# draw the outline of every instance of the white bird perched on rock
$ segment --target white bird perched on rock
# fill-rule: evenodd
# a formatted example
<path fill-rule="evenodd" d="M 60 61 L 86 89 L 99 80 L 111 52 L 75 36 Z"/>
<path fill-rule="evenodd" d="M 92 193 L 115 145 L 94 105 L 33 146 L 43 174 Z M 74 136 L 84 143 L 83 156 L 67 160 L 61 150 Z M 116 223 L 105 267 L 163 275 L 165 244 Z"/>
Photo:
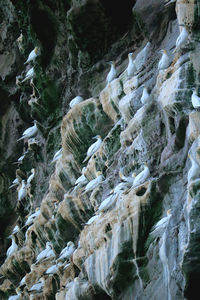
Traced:
<path fill-rule="evenodd" d="M 142 104 L 147 104 L 149 100 L 150 96 L 148 92 L 148 90 L 146 86 L 143 86 L 143 91 L 142 96 L 140 100 Z"/>
<path fill-rule="evenodd" d="M 48 268 L 45 272 L 45 274 L 49 275 L 52 274 L 52 275 L 59 271 L 59 267 L 63 265 L 62 264 L 61 262 L 57 262 L 56 260 L 56 264 L 53 265 Z"/>
<path fill-rule="evenodd" d="M 93 139 L 97 139 L 97 141 L 90 146 L 87 151 L 87 155 L 83 162 L 85 162 L 99 149 L 102 143 L 102 140 L 100 135 L 96 135 L 98 136 L 93 137 Z"/>
<path fill-rule="evenodd" d="M 39 256 L 37 256 L 35 264 L 36 264 L 44 260 L 48 260 L 47 259 L 55 257 L 55 254 L 53 250 L 50 242 L 47 242 L 46 244 L 46 248 L 37 255 Z"/>
<path fill-rule="evenodd" d="M 193 92 L 191 97 L 191 101 L 194 108 L 198 110 L 200 107 L 200 98 L 197 94 L 197 91 L 194 87 Z"/>
<path fill-rule="evenodd" d="M 115 63 L 112 61 L 111 61 L 107 63 L 111 65 L 110 70 L 106 78 L 106 81 L 108 85 L 111 81 L 112 83 L 112 80 L 116 78 L 117 72 L 116 73 Z"/>
<path fill-rule="evenodd" d="M 29 139 L 31 137 L 32 137 L 37 134 L 38 129 L 37 126 L 37 122 L 38 121 L 34 120 L 34 124 L 33 126 L 28 128 L 23 132 L 22 137 L 17 140 L 18 141 L 19 141 L 26 138 Z"/>
<path fill-rule="evenodd" d="M 41 292 L 43 289 L 45 282 L 44 278 L 41 277 L 38 282 L 31 287 L 29 291 L 32 292 Z"/>
<path fill-rule="evenodd" d="M 40 215 L 40 209 L 38 208 L 36 208 L 36 211 L 32 214 L 29 216 L 28 215 L 27 221 L 26 221 L 24 226 L 26 226 L 31 225 L 34 221 L 36 217 Z"/>
<path fill-rule="evenodd" d="M 162 70 L 168 68 L 170 64 L 170 60 L 166 50 L 164 49 L 163 48 L 160 52 L 162 53 L 162 56 L 158 64 L 158 70 Z"/>
<path fill-rule="evenodd" d="M 12 235 L 17 234 L 15 233 L 19 232 L 20 229 L 18 225 L 16 225 L 13 230 L 12 233 Z"/>
<path fill-rule="evenodd" d="M 133 77 L 136 71 L 137 71 L 135 63 L 133 59 L 133 54 L 132 52 L 128 54 L 129 64 L 128 62 L 127 72 L 128 78 L 132 77 L 132 75 Z"/>
<path fill-rule="evenodd" d="M 171 210 L 170 208 L 167 212 L 167 216 L 164 217 L 157 222 L 154 227 L 153 232 L 153 233 L 159 229 L 163 229 L 161 228 L 166 227 L 167 223 L 168 223 L 170 218 L 171 218 Z"/>
<path fill-rule="evenodd" d="M 129 176 L 124 176 L 122 172 L 123 171 L 119 171 L 119 176 L 122 181 L 127 182 L 133 184 L 133 182 L 135 178 L 134 174 L 135 176 L 135 173 L 133 173 L 131 177 Z"/>
<path fill-rule="evenodd" d="M 104 212 L 110 208 L 115 202 L 117 198 L 117 194 L 116 192 L 115 194 L 113 189 L 111 192 L 111 195 L 110 195 L 105 199 L 104 200 L 100 205 L 98 209 L 98 211 L 103 212 Z"/>
<path fill-rule="evenodd" d="M 52 164 L 56 162 L 56 161 L 62 157 L 62 153 L 63 149 L 61 147 L 54 155 L 54 156 L 50 164 Z"/>
<path fill-rule="evenodd" d="M 18 201 L 20 201 L 26 197 L 27 193 L 27 186 L 24 179 L 23 181 L 22 179 L 22 184 L 18 192 Z"/>
<path fill-rule="evenodd" d="M 183 27 L 183 28 L 178 37 L 176 41 L 176 47 L 174 51 L 172 52 L 174 53 L 181 49 L 181 47 L 185 45 L 188 39 L 189 34 L 188 33 L 184 25 L 182 24 L 178 25 Z"/>
<path fill-rule="evenodd" d="M 69 241 L 67 244 L 67 245 L 61 252 L 59 256 L 58 261 L 65 259 L 70 259 L 70 258 L 75 250 L 76 250 L 75 246 L 73 242 Z"/>
<path fill-rule="evenodd" d="M 94 189 L 102 182 L 104 178 L 101 171 L 98 171 L 96 174 L 97 177 L 89 182 L 86 186 L 85 188 L 85 192 L 83 193 L 86 193 Z"/>
<path fill-rule="evenodd" d="M 33 167 L 31 170 L 31 175 L 28 177 L 27 182 L 27 186 L 30 186 L 30 184 L 33 179 L 35 175 L 35 170 Z"/>
<path fill-rule="evenodd" d="M 192 164 L 190 169 L 189 169 L 187 178 L 188 180 L 188 185 L 190 181 L 195 179 L 200 178 L 200 167 L 196 160 L 196 159 L 193 158 L 191 154 L 188 154 L 188 158 L 189 157 Z"/>
<path fill-rule="evenodd" d="M 22 83 L 28 80 L 33 78 L 35 74 L 34 69 L 34 67 L 32 67 L 29 71 L 28 70 L 25 76 L 25 78 L 20 82 Z"/>
<path fill-rule="evenodd" d="M 83 101 L 84 100 L 81 96 L 77 96 L 71 100 L 69 104 L 70 108 L 74 107 L 75 105 Z"/>
<path fill-rule="evenodd" d="M 35 60 L 38 55 L 39 50 L 38 47 L 35 47 L 30 53 L 28 57 L 28 58 L 24 64 L 26 64 L 30 62 Z"/>
<path fill-rule="evenodd" d="M 86 168 L 85 166 L 82 170 L 82 175 L 78 178 L 77 179 L 75 183 L 76 187 L 74 188 L 76 189 L 85 185 L 88 183 L 88 179 L 85 177 L 84 173 L 86 169 Z"/>
<path fill-rule="evenodd" d="M 148 167 L 146 163 L 144 163 L 144 164 L 143 168 L 144 167 L 143 171 L 138 174 L 135 178 L 133 183 L 133 187 L 135 187 L 142 184 L 147 180 L 150 175 L 150 172 Z"/>
<path fill-rule="evenodd" d="M 16 186 L 20 184 L 19 179 L 17 178 L 15 178 L 12 183 L 9 187 L 10 190 L 11 188 Z"/>
<path fill-rule="evenodd" d="M 85 224 L 88 225 L 92 224 L 96 219 L 100 217 L 100 214 L 99 214 L 97 215 L 96 215 L 90 218 Z"/>
<path fill-rule="evenodd" d="M 12 239 L 12 244 L 11 245 L 7 250 L 7 257 L 10 257 L 14 252 L 18 250 L 18 246 L 15 241 L 15 236 L 14 235 L 10 235 L 12 236 L 8 236 Z"/>

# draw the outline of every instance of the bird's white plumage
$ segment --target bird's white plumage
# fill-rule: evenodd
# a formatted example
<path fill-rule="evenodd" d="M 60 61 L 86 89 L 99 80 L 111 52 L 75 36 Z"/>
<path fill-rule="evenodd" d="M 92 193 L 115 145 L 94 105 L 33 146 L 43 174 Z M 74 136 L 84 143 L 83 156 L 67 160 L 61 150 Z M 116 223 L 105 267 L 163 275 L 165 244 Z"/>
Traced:
<path fill-rule="evenodd" d="M 87 151 L 87 155 L 83 162 L 85 162 L 99 149 L 102 143 L 102 140 L 100 136 L 99 135 L 93 138 L 97 138 L 97 141 L 90 146 Z"/>
<path fill-rule="evenodd" d="M 35 74 L 34 69 L 34 67 L 33 67 L 28 71 L 27 72 L 24 79 L 20 82 L 22 83 L 25 82 L 25 81 L 33 78 Z"/>
<path fill-rule="evenodd" d="M 178 37 L 176 41 L 176 47 L 174 51 L 172 52 L 174 53 L 181 49 L 186 43 L 188 39 L 188 35 L 189 36 L 187 31 L 184 25 L 183 28 Z"/>
<path fill-rule="evenodd" d="M 62 153 L 63 149 L 61 147 L 54 155 L 53 160 L 52 158 L 51 164 L 55 162 L 62 157 Z"/>
<path fill-rule="evenodd" d="M 110 208 L 115 202 L 117 198 L 117 194 L 115 193 L 113 193 L 107 197 L 101 204 L 98 209 L 98 211 L 103 212 L 104 212 Z"/>
<path fill-rule="evenodd" d="M 132 184 L 133 184 L 134 179 L 132 175 L 132 177 L 128 176 L 124 176 L 122 172 L 123 171 L 119 171 L 119 175 L 122 181 Z"/>
<path fill-rule="evenodd" d="M 36 122 L 36 120 L 34 120 L 34 125 L 28 128 L 23 132 L 22 137 L 17 140 L 17 141 L 27 138 L 33 137 L 35 134 L 36 136 L 36 134 L 38 130 Z"/>
<path fill-rule="evenodd" d="M 148 103 L 150 96 L 148 92 L 148 90 L 146 86 L 145 87 L 144 85 L 143 90 L 142 96 L 140 100 L 142 104 L 144 104 Z"/>
<path fill-rule="evenodd" d="M 91 224 L 98 218 L 99 218 L 100 215 L 96 215 L 92 217 L 86 222 L 86 225 L 90 225 Z"/>
<path fill-rule="evenodd" d="M 28 217 L 26 223 L 25 221 L 25 226 L 31 225 L 37 216 L 39 216 L 40 212 L 40 209 L 34 212 L 34 213 L 29 216 Z"/>
<path fill-rule="evenodd" d="M 54 274 L 59 271 L 59 266 L 62 264 L 59 263 L 57 263 L 53 265 L 48 268 L 45 273 L 46 274 L 51 275 L 49 274 Z"/>
<path fill-rule="evenodd" d="M 13 230 L 12 233 L 13 235 L 17 233 L 17 231 L 18 233 L 20 229 L 18 225 L 16 225 Z"/>
<path fill-rule="evenodd" d="M 72 255 L 76 248 L 75 247 L 74 243 L 70 241 L 71 242 L 68 242 L 66 247 L 62 250 L 58 259 L 58 261 L 65 259 L 69 259 Z"/>
<path fill-rule="evenodd" d="M 31 169 L 31 175 L 28 177 L 27 182 L 27 186 L 29 186 L 35 175 L 35 169 L 33 169 L 35 168 Z"/>
<path fill-rule="evenodd" d="M 42 291 L 43 287 L 44 287 L 44 283 L 45 283 L 43 278 L 40 278 L 40 280 L 30 288 L 30 291 L 33 292 L 38 292 Z"/>
<path fill-rule="evenodd" d="M 84 100 L 81 96 L 77 96 L 71 100 L 69 104 L 70 108 L 74 107 L 75 105 L 83 101 Z"/>
<path fill-rule="evenodd" d="M 167 212 L 167 216 L 166 216 L 161 219 L 154 225 L 153 232 L 158 231 L 156 230 L 164 228 L 166 227 L 168 223 L 170 218 L 171 218 L 171 210 L 168 210 Z"/>
<path fill-rule="evenodd" d="M 7 299 L 10 300 L 18 300 L 20 297 L 20 295 L 12 295 Z"/>
<path fill-rule="evenodd" d="M 134 76 L 135 72 L 137 71 L 134 60 L 133 59 L 133 53 L 129 53 L 128 56 L 129 61 L 127 69 L 127 74 L 129 78 L 133 76 Z"/>
<path fill-rule="evenodd" d="M 11 239 L 12 237 L 12 243 L 10 247 L 8 248 L 7 253 L 7 257 L 10 257 L 14 252 L 18 250 L 18 246 L 15 241 L 15 238 L 12 234 Z"/>
<path fill-rule="evenodd" d="M 9 187 L 9 189 L 20 184 L 19 179 L 17 178 L 15 178 L 12 183 Z"/>
<path fill-rule="evenodd" d="M 26 276 L 26 274 L 21 280 L 19 284 L 20 287 L 24 285 L 26 285 L 26 280 L 25 282 Z"/>
<path fill-rule="evenodd" d="M 30 62 L 35 60 L 38 54 L 38 47 L 35 47 L 30 53 L 27 60 L 24 64 L 26 64 Z"/>
<path fill-rule="evenodd" d="M 197 94 L 197 92 L 198 91 L 194 90 L 191 97 L 191 101 L 194 108 L 196 109 L 200 108 L 200 98 Z"/>
<path fill-rule="evenodd" d="M 50 242 L 47 242 L 46 244 L 46 248 L 38 254 L 37 258 L 36 259 L 36 264 L 44 260 L 45 260 L 55 257 L 55 254 L 53 250 Z"/>
<path fill-rule="evenodd" d="M 168 68 L 170 64 L 170 60 L 166 50 L 162 49 L 164 50 L 161 50 L 162 54 L 162 56 L 158 64 L 158 70 L 162 70 Z"/>
<path fill-rule="evenodd" d="M 85 192 L 88 192 L 94 189 L 102 182 L 104 177 L 103 176 L 101 173 L 102 172 L 97 172 L 97 177 L 89 182 L 86 186 L 85 188 Z"/>
<path fill-rule="evenodd" d="M 88 179 L 85 177 L 84 173 L 86 169 L 85 166 L 82 170 L 82 175 L 78 178 L 77 179 L 75 183 L 76 186 L 79 187 L 80 187 L 88 183 Z"/>
<path fill-rule="evenodd" d="M 134 180 L 133 187 L 135 187 L 139 185 L 144 183 L 148 178 L 150 176 L 150 172 L 148 166 L 144 164 L 144 168 L 142 172 L 141 172 L 136 176 Z"/>
<path fill-rule="evenodd" d="M 18 192 L 18 201 L 20 201 L 26 197 L 27 193 L 27 187 L 25 181 L 26 180 L 22 180 L 22 184 Z"/>
<path fill-rule="evenodd" d="M 111 62 L 111 65 L 110 70 L 106 78 L 106 82 L 108 83 L 112 82 L 113 79 L 115 79 L 117 74 L 114 62 Z"/>

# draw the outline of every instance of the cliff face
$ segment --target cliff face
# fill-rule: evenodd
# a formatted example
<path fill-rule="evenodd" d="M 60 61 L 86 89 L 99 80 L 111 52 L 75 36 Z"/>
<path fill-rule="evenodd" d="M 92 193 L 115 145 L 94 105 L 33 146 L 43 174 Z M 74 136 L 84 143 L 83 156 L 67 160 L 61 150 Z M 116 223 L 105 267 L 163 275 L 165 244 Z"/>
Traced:
<path fill-rule="evenodd" d="M 199 92 L 200 65 L 199 58 L 199 40 L 200 2 L 192 0 L 165 1 L 161 0 L 131 0 L 123 1 L 91 0 L 31 0 L 27 1 L 3 0 L 0 5 L 1 24 L 0 31 L 0 189 L 0 226 L 1 236 L 0 299 L 7 299 L 12 295 L 19 299 L 72 299 L 121 299 L 128 300 L 193 299 L 198 292 L 200 251 L 199 201 L 200 173 L 200 112 L 192 106 L 191 97 L 194 88 Z M 112 82 L 105 83 L 109 68 L 106 62 L 115 61 L 116 75 Z M 17 141 L 28 127 L 32 126 L 35 119 L 38 131 L 35 135 Z M 85 161 L 88 149 L 95 141 L 97 134 L 103 140 L 92 156 Z M 127 68 L 129 52 L 132 56 L 136 69 L 130 75 Z M 180 46 L 176 46 L 177 38 L 184 29 L 187 36 Z M 84 100 L 70 108 L 69 102 L 76 96 L 81 96 Z M 24 64 L 29 54 L 36 46 L 35 59 Z M 19 199 L 23 179 L 25 183 L 26 196 Z M 164 67 L 159 70 L 160 60 L 168 53 Z M 60 155 L 52 162 L 55 152 L 60 149 Z M 33 66 L 34 71 L 28 80 L 27 73 Z M 146 103 L 141 97 L 148 90 Z M 12 181 L 17 178 L 19 182 L 12 187 Z M 75 182 L 82 175 L 82 183 Z M 98 177 L 96 185 L 93 180 Z M 67 245 L 67 250 L 61 252 Z"/>

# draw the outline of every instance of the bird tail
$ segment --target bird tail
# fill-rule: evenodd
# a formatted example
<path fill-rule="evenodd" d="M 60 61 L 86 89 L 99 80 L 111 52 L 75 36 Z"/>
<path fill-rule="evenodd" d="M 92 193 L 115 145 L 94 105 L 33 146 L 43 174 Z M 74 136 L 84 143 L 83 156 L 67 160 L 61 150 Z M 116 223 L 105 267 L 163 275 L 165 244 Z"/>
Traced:
<path fill-rule="evenodd" d="M 25 138 L 24 137 L 23 135 L 22 137 L 17 140 L 17 142 Z"/>
<path fill-rule="evenodd" d="M 88 160 L 90 157 L 91 156 L 87 156 L 83 161 L 84 162 L 88 161 Z"/>

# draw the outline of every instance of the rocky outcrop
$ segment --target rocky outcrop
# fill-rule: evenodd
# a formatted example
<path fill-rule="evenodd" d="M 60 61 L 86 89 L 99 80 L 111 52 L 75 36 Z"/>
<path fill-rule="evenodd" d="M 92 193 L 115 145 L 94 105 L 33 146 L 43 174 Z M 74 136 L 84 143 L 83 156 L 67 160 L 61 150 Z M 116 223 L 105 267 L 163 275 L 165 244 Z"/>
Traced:
<path fill-rule="evenodd" d="M 150 1 L 136 0 L 123 2 L 96 0 L 74 1 L 26 1 L 4 0 L 0 7 L 2 17 L 1 30 L 0 75 L 1 103 L 0 120 L 1 161 L 0 166 L 1 238 L 0 299 L 6 299 L 15 294 L 17 299 L 115 299 L 193 299 L 198 289 L 199 270 L 199 219 L 198 210 L 200 175 L 199 138 L 199 111 L 192 106 L 191 98 L 193 87 L 199 92 L 199 5 L 194 1 Z M 110 82 L 105 82 L 109 70 L 105 62 L 110 60 L 115 61 L 117 76 Z M 128 55 L 132 51 L 136 70 L 130 75 L 127 70 Z M 34 119 L 37 127 L 37 133 L 20 138 L 26 128 L 32 126 Z M 184 24 L 188 35 L 183 44 L 177 46 L 177 39 L 182 30 Z M 165 49 L 168 56 L 166 65 L 160 70 L 161 49 Z M 29 54 L 36 46 L 40 50 L 34 54 L 35 58 L 24 64 Z M 84 100 L 72 106 L 71 100 L 79 94 Z M 100 142 L 94 151 L 90 150 L 96 135 Z M 34 72 L 27 79 L 28 72 L 32 67 Z M 11 234 L 12 245 L 8 238 Z M 12 183 L 16 176 L 17 182 Z"/>

